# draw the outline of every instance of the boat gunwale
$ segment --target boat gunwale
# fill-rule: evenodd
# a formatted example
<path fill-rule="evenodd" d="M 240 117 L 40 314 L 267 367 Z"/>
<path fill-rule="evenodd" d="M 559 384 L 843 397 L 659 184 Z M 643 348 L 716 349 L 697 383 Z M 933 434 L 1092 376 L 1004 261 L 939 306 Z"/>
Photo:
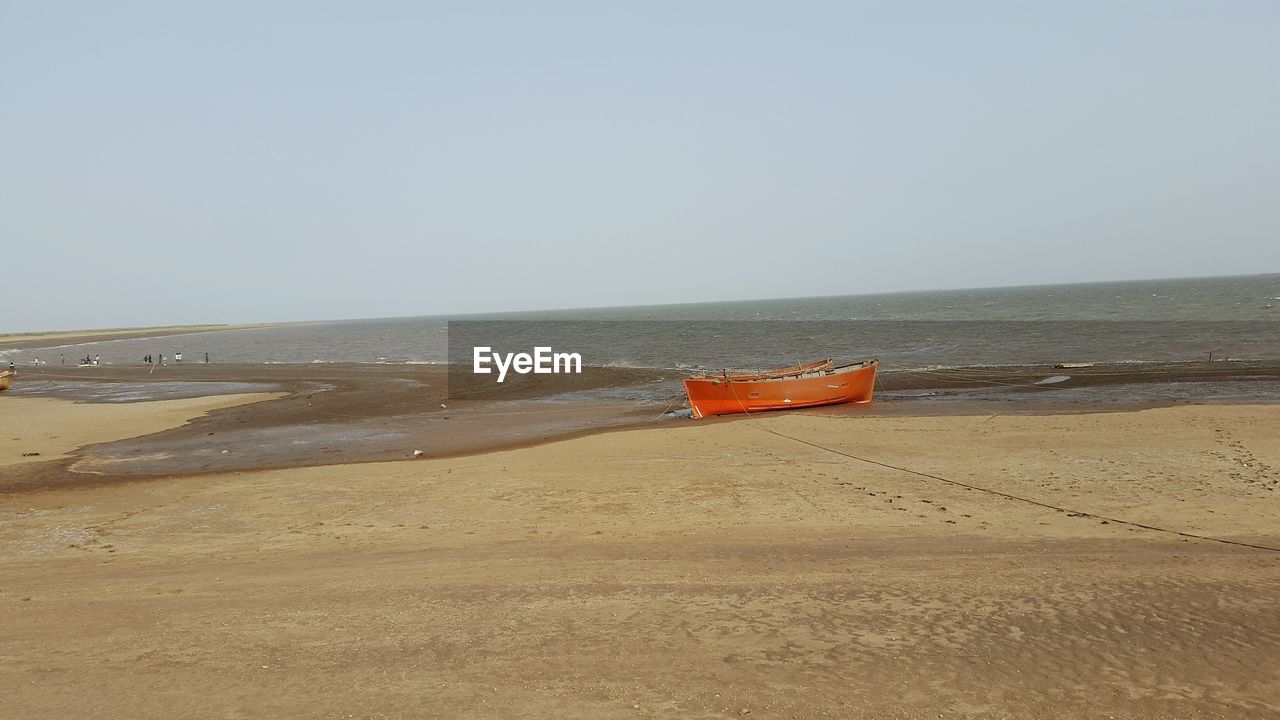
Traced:
<path fill-rule="evenodd" d="M 878 366 L 878 359 L 874 358 L 868 360 L 827 368 L 823 368 L 817 371 L 802 371 L 794 374 L 756 377 L 729 374 L 717 375 L 700 375 L 686 378 L 684 382 L 705 382 L 734 384 L 805 380 L 841 375 Z"/>
<path fill-rule="evenodd" d="M 819 360 L 770 370 L 744 371 L 731 371 L 727 369 L 723 370 L 717 375 L 708 375 L 703 372 L 703 376 L 714 377 L 726 377 L 738 380 L 752 380 L 785 377 L 831 369 L 833 365 L 833 358 L 829 357 Z"/>

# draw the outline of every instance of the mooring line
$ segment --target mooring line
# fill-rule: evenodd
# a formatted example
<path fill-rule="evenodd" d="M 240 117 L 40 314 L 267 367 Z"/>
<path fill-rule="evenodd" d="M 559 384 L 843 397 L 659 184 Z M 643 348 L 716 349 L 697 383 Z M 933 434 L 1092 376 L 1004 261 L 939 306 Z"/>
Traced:
<path fill-rule="evenodd" d="M 937 475 L 860 456 L 774 430 L 760 422 L 746 407 L 736 392 L 730 387 L 731 392 L 750 421 L 759 428 L 774 435 L 853 460 L 979 492 L 1079 517 L 1089 517 L 1108 522 L 1193 539 L 1280 553 L 1280 547 L 1271 546 L 1198 534 L 1066 507 L 977 485 L 954 480 Z"/>

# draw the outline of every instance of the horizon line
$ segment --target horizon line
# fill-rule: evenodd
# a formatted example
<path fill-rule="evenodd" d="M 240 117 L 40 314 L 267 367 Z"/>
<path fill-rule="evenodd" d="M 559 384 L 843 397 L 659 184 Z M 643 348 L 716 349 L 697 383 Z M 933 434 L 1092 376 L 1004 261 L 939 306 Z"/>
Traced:
<path fill-rule="evenodd" d="M 410 319 L 415 318 L 462 318 L 478 316 L 606 310 L 629 308 L 657 308 L 756 302 L 772 302 L 850 297 L 863 297 L 986 290 L 1001 290 L 1129 283 L 1237 278 L 1253 278 L 1271 275 L 1280 275 L 1278 271 L 1242 274 L 1138 278 L 1001 285 L 985 285 L 853 293 L 778 296 L 671 302 L 665 303 L 640 303 L 541 308 L 395 315 L 355 316 L 319 319 L 295 320 L 249 320 L 238 322 L 210 321 L 170 323 L 163 325 L 114 326 L 107 328 L 65 328 L 16 330 L 0 332 L 0 337 L 33 334 L 145 330 L 200 326 L 210 326 L 211 333 L 219 330 L 215 326 L 224 326 L 227 330 L 256 325 L 294 325 L 320 323 Z"/>

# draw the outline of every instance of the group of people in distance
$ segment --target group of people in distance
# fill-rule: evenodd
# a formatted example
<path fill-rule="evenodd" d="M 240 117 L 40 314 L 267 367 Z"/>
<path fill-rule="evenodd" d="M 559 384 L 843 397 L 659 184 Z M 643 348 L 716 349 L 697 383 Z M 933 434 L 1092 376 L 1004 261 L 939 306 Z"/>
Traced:
<path fill-rule="evenodd" d="M 165 357 L 162 353 L 155 356 L 149 354 L 143 357 L 143 363 L 149 365 L 155 364 L 160 365 L 164 365 L 165 361 Z M 183 352 L 176 352 L 173 356 L 174 363 L 181 363 L 183 360 Z M 209 355 L 206 351 L 204 355 L 204 363 L 209 364 Z"/>
<path fill-rule="evenodd" d="M 150 365 L 165 365 L 165 356 L 162 354 L 155 355 L 147 354 L 142 359 L 143 364 Z M 80 366 L 96 366 L 101 364 L 101 359 L 100 355 L 86 355 L 78 361 Z M 171 359 L 176 363 L 181 363 L 183 360 L 183 352 L 175 352 Z M 34 358 L 31 364 L 38 366 L 43 364 L 39 358 Z M 209 353 L 204 353 L 204 364 L 210 364 Z M 65 355 L 60 355 L 60 363 L 64 365 L 66 362 Z M 9 361 L 10 369 L 13 370 L 16 363 Z"/>

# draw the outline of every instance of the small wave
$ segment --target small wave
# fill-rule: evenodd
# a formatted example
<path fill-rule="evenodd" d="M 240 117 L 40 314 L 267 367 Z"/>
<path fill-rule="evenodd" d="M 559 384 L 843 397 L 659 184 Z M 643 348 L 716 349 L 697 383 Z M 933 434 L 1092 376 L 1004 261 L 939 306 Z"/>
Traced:
<path fill-rule="evenodd" d="M 886 367 L 882 364 L 879 369 L 879 373 L 909 372 L 951 370 L 974 369 L 1007 370 L 1013 370 L 1040 365 L 1048 365 L 1052 363 L 1045 362 L 1043 363 L 1014 363 L 984 364 L 980 363 L 970 364 L 960 364 L 902 365 Z"/>
<path fill-rule="evenodd" d="M 1033 385 L 1044 385 L 1055 384 L 1067 381 L 1071 379 L 1070 376 L 1064 375 L 1055 375 L 1034 382 Z"/>

